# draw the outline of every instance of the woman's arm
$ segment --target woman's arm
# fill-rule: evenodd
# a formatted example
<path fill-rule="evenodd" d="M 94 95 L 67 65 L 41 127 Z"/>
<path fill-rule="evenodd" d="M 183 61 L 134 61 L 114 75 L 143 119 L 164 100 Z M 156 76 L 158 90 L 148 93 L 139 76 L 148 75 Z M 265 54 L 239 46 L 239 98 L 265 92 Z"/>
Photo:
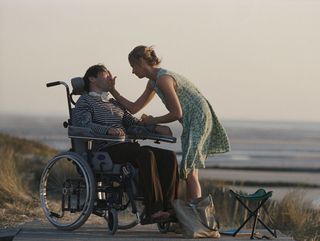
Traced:
<path fill-rule="evenodd" d="M 155 94 L 155 92 L 151 86 L 150 81 L 149 81 L 142 95 L 134 102 L 132 102 L 125 98 L 126 97 L 121 96 L 119 92 L 115 89 L 110 90 L 110 92 L 118 102 L 128 110 L 131 114 L 135 114 L 148 104 L 154 96 Z"/>
<path fill-rule="evenodd" d="M 169 111 L 169 113 L 165 115 L 157 117 L 147 116 L 149 117 L 144 118 L 142 122 L 146 124 L 150 124 L 167 123 L 172 122 L 178 120 L 182 118 L 183 114 L 180 102 L 176 93 L 175 87 L 175 83 L 174 79 L 170 76 L 166 75 L 162 75 L 157 81 L 157 84 L 159 87 L 165 98 L 165 100 L 166 106 Z"/>

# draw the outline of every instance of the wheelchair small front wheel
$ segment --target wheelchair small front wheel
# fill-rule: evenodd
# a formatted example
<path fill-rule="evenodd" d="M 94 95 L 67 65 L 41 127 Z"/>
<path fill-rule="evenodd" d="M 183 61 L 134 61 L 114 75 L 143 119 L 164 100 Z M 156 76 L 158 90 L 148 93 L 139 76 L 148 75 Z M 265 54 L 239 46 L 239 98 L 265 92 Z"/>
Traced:
<path fill-rule="evenodd" d="M 157 223 L 157 226 L 160 233 L 167 233 L 170 229 L 171 223 L 169 222 L 163 222 L 165 223 L 159 222 L 161 223 Z"/>
<path fill-rule="evenodd" d="M 114 235 L 116 232 L 118 228 L 118 214 L 116 209 L 112 208 L 111 210 L 108 210 L 108 215 L 109 216 L 105 217 L 108 224 L 108 230 L 109 228 L 108 232 L 109 234 Z"/>
<path fill-rule="evenodd" d="M 139 222 L 137 216 L 137 214 L 132 213 L 132 210 L 130 201 L 127 193 L 125 191 L 122 196 L 122 204 L 127 206 L 127 208 L 123 210 L 118 210 L 118 229 L 124 230 L 132 228 L 136 226 Z M 143 205 L 142 205 L 141 201 L 139 201 L 135 200 L 138 210 L 138 213 L 140 213 L 139 218 L 144 215 L 144 210 L 141 211 Z"/>

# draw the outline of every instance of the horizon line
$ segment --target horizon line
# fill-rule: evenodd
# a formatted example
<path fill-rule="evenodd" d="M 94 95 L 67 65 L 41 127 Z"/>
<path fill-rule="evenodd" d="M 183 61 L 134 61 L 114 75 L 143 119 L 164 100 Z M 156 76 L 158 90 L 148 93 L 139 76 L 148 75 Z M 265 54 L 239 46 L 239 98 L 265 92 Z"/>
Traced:
<path fill-rule="evenodd" d="M 301 123 L 320 124 L 320 120 L 299 120 L 293 119 L 295 120 L 290 120 L 278 119 L 280 120 L 273 119 L 269 119 L 249 118 L 221 118 L 219 119 L 223 122 L 249 122 L 272 123 L 288 123 L 292 124 L 297 123 Z M 60 113 L 58 114 L 49 114 L 29 113 L 22 113 L 4 112 L 0 112 L 0 120 L 2 116 L 3 117 L 19 117 L 32 118 L 36 117 L 41 118 L 54 118 L 58 119 L 63 118 L 68 118 L 68 116 Z"/>

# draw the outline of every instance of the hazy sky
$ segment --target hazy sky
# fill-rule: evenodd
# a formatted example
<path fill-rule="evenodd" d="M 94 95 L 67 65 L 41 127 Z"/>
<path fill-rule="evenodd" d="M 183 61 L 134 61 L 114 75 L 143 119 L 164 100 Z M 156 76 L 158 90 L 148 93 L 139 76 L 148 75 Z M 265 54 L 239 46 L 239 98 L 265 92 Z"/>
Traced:
<path fill-rule="evenodd" d="M 320 122 L 319 96 L 320 82 L 320 1 L 300 0 L 165 0 L 158 1 L 146 0 L 99 0 L 0 0 L 0 113 L 19 113 L 49 115 L 64 115 L 66 111 L 65 93 L 63 87 L 47 89 L 44 83 L 59 80 L 69 81 L 74 76 L 83 76 L 86 69 L 95 63 L 104 63 L 117 77 L 117 86 L 120 92 L 134 101 L 145 88 L 146 80 L 141 80 L 132 75 L 126 56 L 136 44 L 154 45 L 157 53 L 163 59 L 162 66 L 186 76 L 195 83 L 212 104 L 220 118 L 227 119 L 310 121 Z M 165 108 L 157 97 L 150 105 L 139 113 L 165 114 Z"/>

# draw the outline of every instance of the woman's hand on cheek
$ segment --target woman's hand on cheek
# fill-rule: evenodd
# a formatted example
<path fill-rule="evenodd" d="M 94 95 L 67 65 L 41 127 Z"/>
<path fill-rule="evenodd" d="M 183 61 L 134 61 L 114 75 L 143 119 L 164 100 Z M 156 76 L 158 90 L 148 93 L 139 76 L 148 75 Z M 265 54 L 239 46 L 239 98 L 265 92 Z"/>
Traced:
<path fill-rule="evenodd" d="M 115 76 L 113 77 L 112 78 L 110 82 L 111 84 L 111 90 L 114 90 L 115 88 L 115 81 L 117 77 Z"/>
<path fill-rule="evenodd" d="M 115 87 L 115 81 L 117 77 L 115 76 L 116 77 L 112 77 L 111 81 L 110 79 L 110 83 L 109 92 L 113 95 L 114 95 L 116 90 Z"/>

